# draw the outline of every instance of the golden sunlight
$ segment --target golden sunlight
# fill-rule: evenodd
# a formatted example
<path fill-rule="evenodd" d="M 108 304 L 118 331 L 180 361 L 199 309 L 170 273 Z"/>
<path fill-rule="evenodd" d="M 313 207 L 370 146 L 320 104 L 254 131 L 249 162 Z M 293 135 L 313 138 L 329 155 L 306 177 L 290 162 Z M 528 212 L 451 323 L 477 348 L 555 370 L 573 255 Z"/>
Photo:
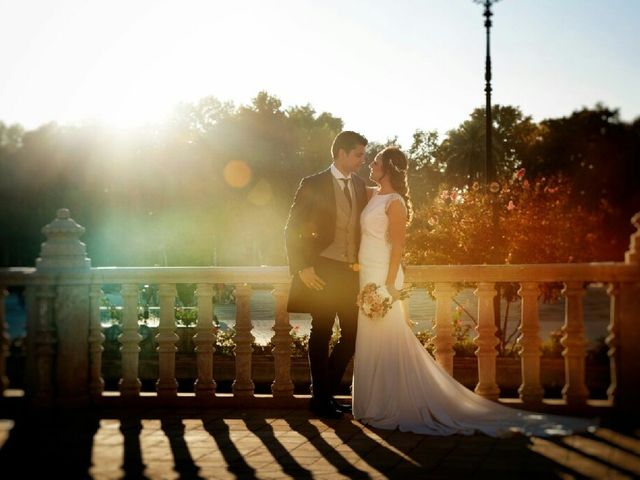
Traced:
<path fill-rule="evenodd" d="M 249 79 L 248 69 L 256 66 L 239 64 L 237 58 L 249 58 L 256 44 L 256 36 L 246 35 L 234 39 L 234 48 L 217 48 L 233 34 L 233 27 L 242 17 L 250 33 L 260 26 L 257 20 L 246 19 L 242 10 L 229 6 L 203 4 L 177 9 L 174 2 L 154 2 L 146 0 L 129 5 L 90 6 L 75 0 L 65 7 L 56 8 L 55 13 L 41 18 L 35 39 L 41 44 L 40 50 L 20 61 L 15 70 L 31 78 L 48 78 L 47 87 L 32 88 L 31 102 L 22 102 L 27 116 L 36 118 L 45 112 L 57 121 L 72 123 L 95 120 L 120 128 L 129 128 L 149 123 L 161 123 L 168 117 L 177 103 L 196 99 L 212 92 L 224 98 L 244 98 L 254 88 L 250 81 L 238 81 L 237 77 Z M 219 74 L 220 65 L 234 66 L 235 76 Z M 40 99 L 33 96 L 40 90 L 49 94 Z M 207 32 L 207 42 L 202 41 L 202 32 Z"/>
<path fill-rule="evenodd" d="M 248 195 L 248 200 L 253 204 L 257 206 L 263 206 L 267 204 L 271 201 L 272 197 L 272 189 L 270 183 L 264 179 L 260 179 L 257 183 L 251 190 Z"/>

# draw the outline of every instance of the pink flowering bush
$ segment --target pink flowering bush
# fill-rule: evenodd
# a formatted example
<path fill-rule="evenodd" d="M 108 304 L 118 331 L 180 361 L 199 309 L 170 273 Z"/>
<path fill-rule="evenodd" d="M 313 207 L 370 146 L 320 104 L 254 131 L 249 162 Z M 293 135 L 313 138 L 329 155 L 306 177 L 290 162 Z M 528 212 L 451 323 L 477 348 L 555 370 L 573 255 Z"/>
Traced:
<path fill-rule="evenodd" d="M 606 222 L 611 209 L 606 199 L 601 199 L 598 209 L 589 210 L 574 201 L 571 184 L 566 178 L 559 176 L 527 180 L 524 169 L 519 169 L 509 181 L 492 183 L 485 189 L 476 183 L 469 187 L 458 189 L 443 185 L 432 203 L 417 209 L 408 235 L 406 261 L 413 264 L 453 264 L 556 263 L 619 260 L 623 249 L 607 231 Z"/>
<path fill-rule="evenodd" d="M 575 201 L 576 196 L 568 179 L 562 176 L 528 179 L 524 169 L 519 169 L 508 181 L 494 182 L 484 188 L 477 183 L 463 188 L 453 188 L 443 185 L 432 203 L 417 209 L 407 239 L 406 260 L 412 264 L 525 264 L 586 262 L 620 260 L 625 247 L 606 225 L 613 213 L 606 199 L 601 199 L 597 208 L 589 210 Z M 507 321 L 510 304 L 516 300 L 519 284 L 497 283 L 496 287 L 501 298 L 507 302 L 504 318 L 500 320 L 501 311 L 496 312 L 500 325 L 498 333 L 500 340 L 499 350 L 502 355 L 513 351 L 516 329 L 509 333 Z M 562 287 L 560 283 L 540 284 L 541 297 L 545 301 L 552 301 L 559 298 Z"/>

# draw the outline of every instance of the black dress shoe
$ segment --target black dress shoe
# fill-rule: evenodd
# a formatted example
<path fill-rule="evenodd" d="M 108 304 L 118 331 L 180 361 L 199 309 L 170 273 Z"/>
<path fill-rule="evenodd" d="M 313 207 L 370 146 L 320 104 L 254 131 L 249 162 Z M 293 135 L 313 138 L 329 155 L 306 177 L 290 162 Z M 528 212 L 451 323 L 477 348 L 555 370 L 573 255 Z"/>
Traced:
<path fill-rule="evenodd" d="M 340 412 L 347 414 L 351 414 L 352 412 L 352 405 L 350 404 L 346 404 L 340 403 L 336 400 L 333 398 L 330 399 L 331 403 L 334 409 L 338 410 Z"/>
<path fill-rule="evenodd" d="M 310 403 L 310 410 L 317 416 L 321 418 L 328 419 L 339 419 L 343 417 L 343 413 L 335 408 L 330 400 L 324 400 L 312 399 Z"/>

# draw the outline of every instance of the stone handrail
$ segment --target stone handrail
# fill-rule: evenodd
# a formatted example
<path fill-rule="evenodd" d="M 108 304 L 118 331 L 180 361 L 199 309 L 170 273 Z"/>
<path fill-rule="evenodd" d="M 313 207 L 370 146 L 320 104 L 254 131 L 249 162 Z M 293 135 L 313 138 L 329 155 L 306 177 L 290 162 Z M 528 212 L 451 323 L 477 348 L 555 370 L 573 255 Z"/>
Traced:
<path fill-rule="evenodd" d="M 476 265 L 410 265 L 406 267 L 405 282 L 410 283 L 425 283 L 536 282 L 540 283 L 580 281 L 587 282 L 633 282 L 638 280 L 638 265 L 621 262 L 594 262 L 590 263 L 540 264 Z M 138 283 L 143 284 L 180 283 L 275 284 L 290 283 L 290 277 L 286 266 L 209 266 L 205 267 L 95 267 L 86 272 L 69 272 L 58 280 L 68 283 L 88 283 L 96 285 L 107 284 Z M 0 284 L 7 286 L 22 286 L 44 281 L 54 281 L 51 273 L 39 273 L 35 268 L 25 267 L 0 268 Z"/>
<path fill-rule="evenodd" d="M 462 282 L 476 283 L 483 282 L 536 282 L 540 283 L 580 281 L 589 282 L 630 282 L 638 280 L 638 265 L 613 262 L 594 262 L 592 263 L 545 264 L 539 264 L 479 265 L 424 265 L 408 266 L 406 277 L 406 282 L 441 282 L 445 283 Z"/>
<path fill-rule="evenodd" d="M 0 268 L 0 285 L 5 287 L 18 286 L 23 286 L 32 284 L 35 278 L 36 269 L 31 267 L 12 267 L 8 268 Z"/>
<path fill-rule="evenodd" d="M 100 267 L 91 269 L 90 281 L 94 284 L 121 283 L 150 283 L 154 284 L 173 283 L 205 283 L 214 284 L 218 283 L 235 284 L 243 283 L 252 284 L 272 284 L 289 283 L 290 278 L 286 267 L 219 267 Z"/>

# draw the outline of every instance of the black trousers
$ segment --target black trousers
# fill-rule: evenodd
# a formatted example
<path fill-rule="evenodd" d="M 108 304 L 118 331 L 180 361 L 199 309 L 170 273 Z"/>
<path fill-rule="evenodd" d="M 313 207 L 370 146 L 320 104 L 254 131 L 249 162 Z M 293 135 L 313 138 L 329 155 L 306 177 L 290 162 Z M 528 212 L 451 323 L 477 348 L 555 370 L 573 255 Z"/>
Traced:
<path fill-rule="evenodd" d="M 318 261 L 314 266 L 316 274 L 325 281 L 326 285 L 322 291 L 309 291 L 312 298 L 312 305 L 311 310 L 312 322 L 309 343 L 309 357 L 312 385 L 312 393 L 314 398 L 323 400 L 336 393 L 347 366 L 354 354 L 357 329 L 358 308 L 355 303 L 359 288 L 359 279 L 358 272 L 354 271 L 348 263 L 331 260 L 320 256 Z M 329 344 L 336 316 L 338 317 L 341 333 L 340 339 L 329 356 Z"/>

